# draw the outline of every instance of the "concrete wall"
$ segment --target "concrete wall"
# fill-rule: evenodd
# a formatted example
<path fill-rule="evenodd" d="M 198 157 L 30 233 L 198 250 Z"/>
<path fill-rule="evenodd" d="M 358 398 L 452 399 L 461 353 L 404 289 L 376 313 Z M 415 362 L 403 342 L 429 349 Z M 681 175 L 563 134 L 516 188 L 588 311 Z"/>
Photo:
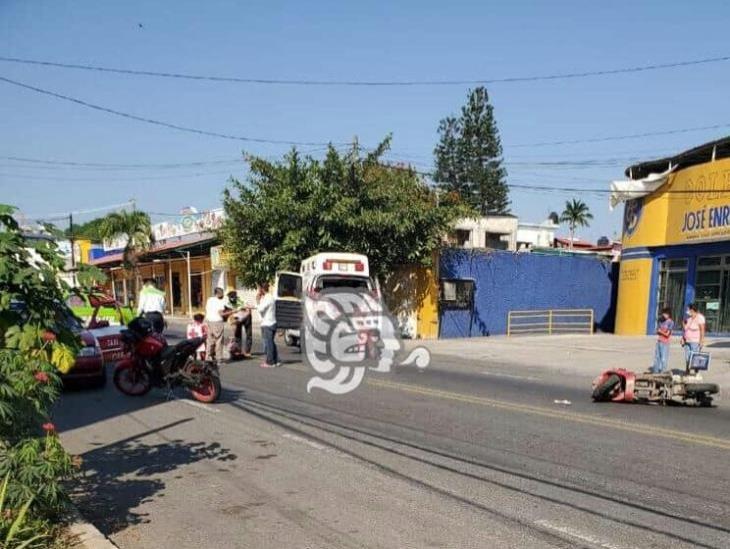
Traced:
<path fill-rule="evenodd" d="M 508 216 L 489 216 L 478 218 L 467 218 L 457 221 L 454 225 L 454 229 L 471 231 L 471 238 L 464 246 L 464 248 L 487 248 L 486 236 L 486 232 L 503 235 L 503 240 L 506 244 L 506 249 L 511 250 L 516 250 L 516 236 L 518 225 L 518 217 Z"/>
<path fill-rule="evenodd" d="M 447 249 L 442 252 L 440 260 L 440 279 L 473 279 L 475 283 L 474 311 L 442 310 L 440 314 L 440 337 L 446 338 L 505 334 L 507 330 L 507 318 L 510 310 L 562 309 L 593 309 L 597 331 L 613 331 L 614 325 L 618 270 L 617 265 L 599 259 L 567 256 L 547 256 L 471 250 Z"/>

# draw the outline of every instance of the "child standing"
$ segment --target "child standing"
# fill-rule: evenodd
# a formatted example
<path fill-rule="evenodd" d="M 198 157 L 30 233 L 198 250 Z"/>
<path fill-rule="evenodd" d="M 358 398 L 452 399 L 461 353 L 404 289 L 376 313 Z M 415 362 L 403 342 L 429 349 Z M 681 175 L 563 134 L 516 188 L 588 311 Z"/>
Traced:
<path fill-rule="evenodd" d="M 671 317 L 671 311 L 668 307 L 664 307 L 661 311 L 660 320 L 657 332 L 658 340 L 657 338 L 654 362 L 649 372 L 657 374 L 661 373 L 667 369 L 670 343 L 672 332 L 674 327 L 674 323 Z"/>
<path fill-rule="evenodd" d="M 194 315 L 193 316 L 193 321 L 188 324 L 186 336 L 189 339 L 200 337 L 204 338 L 204 342 L 200 345 L 196 351 L 196 357 L 200 360 L 205 360 L 206 352 L 206 345 L 205 341 L 207 338 L 207 327 L 204 323 L 204 315 L 199 313 Z"/>

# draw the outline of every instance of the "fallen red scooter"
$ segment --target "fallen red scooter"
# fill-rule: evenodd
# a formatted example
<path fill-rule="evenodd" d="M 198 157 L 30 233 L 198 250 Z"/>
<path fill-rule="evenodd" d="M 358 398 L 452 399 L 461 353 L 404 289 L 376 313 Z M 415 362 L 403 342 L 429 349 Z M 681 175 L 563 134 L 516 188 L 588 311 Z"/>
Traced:
<path fill-rule="evenodd" d="M 593 381 L 593 400 L 597 402 L 638 402 L 649 403 L 653 402 L 664 404 L 671 402 L 677 402 L 702 406 L 712 406 L 713 396 L 719 392 L 719 386 L 714 383 L 708 383 L 703 380 L 700 371 L 708 369 L 710 361 L 690 361 L 685 370 L 675 370 L 659 373 L 637 373 L 621 368 L 605 370 Z"/>

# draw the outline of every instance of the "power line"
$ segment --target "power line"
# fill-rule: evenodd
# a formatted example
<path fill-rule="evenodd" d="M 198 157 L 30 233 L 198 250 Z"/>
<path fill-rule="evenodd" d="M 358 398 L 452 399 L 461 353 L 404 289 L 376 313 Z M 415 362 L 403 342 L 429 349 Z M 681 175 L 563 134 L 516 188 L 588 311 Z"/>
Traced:
<path fill-rule="evenodd" d="M 0 76 L 0 81 L 41 94 L 77 104 L 92 109 L 125 118 L 145 123 L 173 129 L 180 131 L 218 138 L 247 142 L 268 144 L 314 146 L 326 146 L 331 143 L 319 142 L 306 142 L 282 140 L 278 140 L 232 135 L 215 132 L 188 127 L 157 120 L 128 113 L 95 104 L 69 96 L 58 93 L 13 80 Z"/>
<path fill-rule="evenodd" d="M 208 75 L 117 68 L 85 64 L 67 63 L 1 56 L 0 61 L 20 64 L 129 75 L 164 78 L 265 85 L 330 86 L 341 86 L 354 87 L 358 86 L 377 87 L 474 85 L 545 81 L 560 80 L 643 72 L 723 62 L 730 60 L 730 56 L 721 56 L 673 62 L 609 69 L 540 75 L 464 80 L 415 80 L 393 81 L 288 79 L 271 79 Z"/>
<path fill-rule="evenodd" d="M 648 137 L 673 135 L 698 131 L 714 130 L 727 128 L 730 127 L 730 123 L 722 123 L 708 126 L 701 126 L 686 128 L 622 135 L 571 140 L 567 140 L 543 142 L 519 144 L 509 145 L 513 148 L 517 148 L 536 147 L 593 143 L 634 139 Z"/>
<path fill-rule="evenodd" d="M 91 213 L 97 213 L 97 212 L 123 208 L 126 207 L 133 206 L 135 202 L 134 200 L 128 200 L 128 201 L 118 204 L 97 207 L 88 209 L 71 211 L 72 212 L 61 212 L 42 215 L 21 214 L 26 218 L 37 220 L 44 220 L 63 219 L 67 218 L 69 214 L 80 215 Z"/>

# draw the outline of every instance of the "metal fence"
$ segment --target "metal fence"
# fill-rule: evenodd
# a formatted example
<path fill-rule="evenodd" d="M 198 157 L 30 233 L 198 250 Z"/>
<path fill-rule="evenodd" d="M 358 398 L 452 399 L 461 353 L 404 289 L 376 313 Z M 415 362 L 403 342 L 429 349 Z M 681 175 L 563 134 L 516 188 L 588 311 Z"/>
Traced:
<path fill-rule="evenodd" d="M 507 331 L 508 336 L 516 335 L 569 334 L 594 334 L 594 309 L 551 309 L 549 310 L 536 310 L 512 311 L 508 312 Z"/>

